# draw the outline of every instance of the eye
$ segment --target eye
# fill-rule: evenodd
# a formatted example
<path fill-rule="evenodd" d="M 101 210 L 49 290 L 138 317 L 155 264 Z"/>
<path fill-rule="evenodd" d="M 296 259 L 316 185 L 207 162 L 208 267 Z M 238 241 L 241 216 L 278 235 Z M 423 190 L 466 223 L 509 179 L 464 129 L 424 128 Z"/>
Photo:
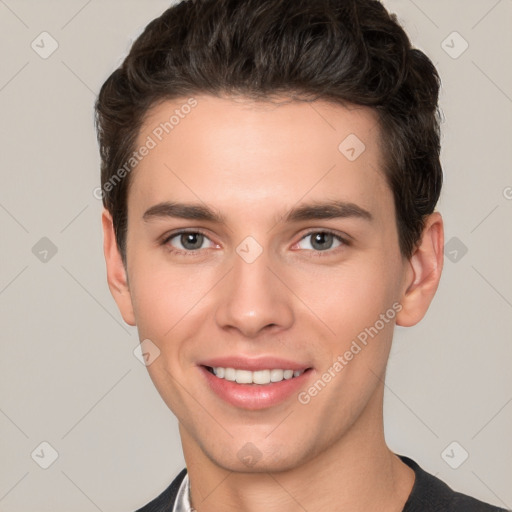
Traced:
<path fill-rule="evenodd" d="M 350 245 L 343 238 L 330 231 L 315 231 L 309 233 L 301 239 L 297 245 L 302 249 L 324 252 L 345 245 Z"/>
<path fill-rule="evenodd" d="M 203 233 L 196 231 L 181 231 L 164 238 L 163 245 L 167 246 L 171 252 L 186 254 L 188 252 L 198 251 L 202 249 L 208 248 L 214 245 L 212 241 Z M 205 242 L 209 242 L 210 246 L 204 247 Z"/>

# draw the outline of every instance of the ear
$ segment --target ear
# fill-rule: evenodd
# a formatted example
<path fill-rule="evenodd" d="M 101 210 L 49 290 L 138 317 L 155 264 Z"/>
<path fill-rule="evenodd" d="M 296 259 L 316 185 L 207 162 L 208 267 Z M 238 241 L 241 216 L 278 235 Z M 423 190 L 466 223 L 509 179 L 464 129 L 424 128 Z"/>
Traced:
<path fill-rule="evenodd" d="M 437 290 L 443 268 L 444 234 L 443 221 L 441 216 L 438 212 L 434 212 L 426 220 L 421 239 L 409 261 L 404 288 L 401 300 L 402 309 L 397 315 L 395 324 L 406 327 L 415 325 L 424 317 Z"/>
<path fill-rule="evenodd" d="M 104 240 L 104 254 L 106 262 L 107 274 L 107 279 L 110 291 L 118 307 L 125 322 L 132 326 L 136 325 L 126 271 L 116 241 L 112 218 L 108 210 L 104 209 L 102 215 L 102 221 Z"/>

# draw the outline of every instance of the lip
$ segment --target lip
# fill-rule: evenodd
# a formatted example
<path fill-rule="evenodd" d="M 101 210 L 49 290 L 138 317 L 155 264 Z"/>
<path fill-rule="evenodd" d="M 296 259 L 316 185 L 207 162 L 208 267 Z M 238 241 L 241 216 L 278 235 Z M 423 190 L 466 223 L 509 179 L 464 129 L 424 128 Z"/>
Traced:
<path fill-rule="evenodd" d="M 214 358 L 197 363 L 202 366 L 216 367 L 233 368 L 243 370 L 255 371 L 268 369 L 299 370 L 305 370 L 311 367 L 306 364 L 275 357 L 270 357 L 250 358 L 239 356 L 231 356 L 227 357 Z"/>
<path fill-rule="evenodd" d="M 312 367 L 276 358 L 248 359 L 236 357 L 214 359 L 202 363 L 198 367 L 210 390 L 214 392 L 222 400 L 235 407 L 247 410 L 261 410 L 276 406 L 297 395 L 301 388 L 304 388 L 313 371 Z M 305 370 L 301 376 L 264 385 L 252 384 L 241 384 L 216 377 L 206 367 L 220 367 L 218 366 L 254 371 L 274 368 L 296 370 Z"/>

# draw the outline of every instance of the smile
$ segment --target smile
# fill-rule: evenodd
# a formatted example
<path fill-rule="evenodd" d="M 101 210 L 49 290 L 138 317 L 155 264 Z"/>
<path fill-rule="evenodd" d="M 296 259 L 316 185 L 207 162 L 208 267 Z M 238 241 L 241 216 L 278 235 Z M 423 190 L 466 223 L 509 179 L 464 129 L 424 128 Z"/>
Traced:
<path fill-rule="evenodd" d="M 223 367 L 219 366 L 199 365 L 198 368 L 203 376 L 206 387 L 223 401 L 237 408 L 249 410 L 258 410 L 270 408 L 294 399 L 298 392 L 306 387 L 314 372 L 312 368 L 307 368 L 298 370 L 273 368 L 250 370 L 244 369 L 236 369 L 231 366 Z"/>
<path fill-rule="evenodd" d="M 239 369 L 219 367 L 206 367 L 210 373 L 214 374 L 217 378 L 222 379 L 239 384 L 247 384 L 266 385 L 296 378 L 301 376 L 305 370 L 277 369 L 266 369 L 254 371 Z"/>

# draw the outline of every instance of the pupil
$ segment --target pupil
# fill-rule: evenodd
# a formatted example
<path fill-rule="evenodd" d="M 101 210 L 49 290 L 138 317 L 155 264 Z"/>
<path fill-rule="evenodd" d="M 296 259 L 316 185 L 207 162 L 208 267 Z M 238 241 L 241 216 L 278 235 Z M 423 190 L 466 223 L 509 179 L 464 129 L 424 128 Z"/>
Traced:
<path fill-rule="evenodd" d="M 203 240 L 203 235 L 199 233 L 188 233 L 181 236 L 181 242 L 183 246 L 188 250 L 195 250 L 201 248 Z"/>
<path fill-rule="evenodd" d="M 315 249 L 322 250 L 329 249 L 332 245 L 333 239 L 333 235 L 329 233 L 317 233 L 313 238 L 312 245 Z"/>

